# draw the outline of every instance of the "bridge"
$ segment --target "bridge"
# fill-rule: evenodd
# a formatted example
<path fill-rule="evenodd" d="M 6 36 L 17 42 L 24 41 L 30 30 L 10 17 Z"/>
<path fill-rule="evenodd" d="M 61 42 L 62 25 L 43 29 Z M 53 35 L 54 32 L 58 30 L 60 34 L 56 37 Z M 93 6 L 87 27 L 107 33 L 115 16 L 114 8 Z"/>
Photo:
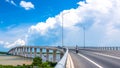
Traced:
<path fill-rule="evenodd" d="M 64 51 L 55 47 L 50 47 L 46 46 L 48 47 L 44 46 L 17 46 L 19 47 L 15 47 L 9 50 L 8 53 L 9 54 L 17 56 L 20 56 L 28 58 L 33 58 L 37 56 L 38 56 L 37 53 L 38 55 L 39 53 L 39 57 L 42 57 L 42 54 L 46 54 L 46 60 L 50 61 L 49 60 L 49 53 L 52 53 L 53 55 L 53 62 L 56 62 L 56 56 L 57 52 L 60 53 L 60 57 L 61 59 L 64 53 Z"/>
<path fill-rule="evenodd" d="M 67 47 L 61 48 L 49 46 L 50 47 L 46 46 L 18 46 L 20 47 L 15 47 L 11 49 L 10 49 L 8 53 L 13 55 L 25 57 L 35 57 L 37 53 L 38 53 L 41 58 L 44 51 L 45 53 L 46 51 L 46 60 L 50 60 L 48 59 L 49 57 L 49 53 L 51 49 L 53 53 L 52 52 L 53 56 L 53 60 L 52 62 L 56 62 L 57 62 L 57 64 L 55 67 L 56 68 L 119 68 L 120 66 L 120 47 L 84 47 L 86 48 L 82 47 L 78 47 L 78 53 L 76 53 L 76 49 L 75 48 L 77 47 Z M 60 54 L 60 61 L 59 59 L 58 63 L 56 60 L 56 58 L 57 50 Z M 31 55 L 34 54 L 34 56 Z"/>

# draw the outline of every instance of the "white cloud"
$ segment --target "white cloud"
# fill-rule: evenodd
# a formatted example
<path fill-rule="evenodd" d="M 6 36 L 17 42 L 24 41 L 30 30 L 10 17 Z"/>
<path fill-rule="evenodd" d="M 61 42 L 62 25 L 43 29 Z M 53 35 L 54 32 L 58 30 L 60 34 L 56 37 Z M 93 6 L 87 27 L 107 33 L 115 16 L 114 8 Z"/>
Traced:
<path fill-rule="evenodd" d="M 5 41 L 0 41 L 0 45 L 2 45 L 4 42 Z"/>
<path fill-rule="evenodd" d="M 0 41 L 0 45 L 1 45 L 5 48 L 10 48 L 18 46 L 24 46 L 26 44 L 24 40 L 20 39 L 16 40 L 15 42 L 11 42 L 10 44 L 10 42 Z"/>
<path fill-rule="evenodd" d="M 9 0 L 6 0 L 6 2 L 9 2 Z"/>
<path fill-rule="evenodd" d="M 17 6 L 15 2 L 12 0 L 11 0 L 11 4 L 14 4 L 12 5 Z"/>
<path fill-rule="evenodd" d="M 37 33 L 39 33 L 40 36 L 45 35 L 45 36 L 48 35 L 46 38 L 49 36 L 53 36 L 50 34 L 49 35 L 46 33 L 53 33 L 53 30 L 57 32 L 60 32 L 58 31 L 57 31 L 56 27 L 59 27 L 60 30 L 61 26 L 61 19 L 63 13 L 64 32 L 64 43 L 65 45 L 74 44 L 74 45 L 76 44 L 83 45 L 81 44 L 83 41 L 83 33 L 82 26 L 85 26 L 87 30 L 86 31 L 86 45 L 92 45 L 92 44 L 97 45 L 105 45 L 100 43 L 99 44 L 94 42 L 104 41 L 108 40 L 108 41 L 112 39 L 111 43 L 115 42 L 114 41 L 114 40 L 118 40 L 120 38 L 119 36 L 120 32 L 120 28 L 115 28 L 117 23 L 117 27 L 119 27 L 120 25 L 119 20 L 120 22 L 120 5 L 120 1 L 118 0 L 103 0 L 105 1 L 97 0 L 86 0 L 87 4 L 83 3 L 85 2 L 80 2 L 77 4 L 81 5 L 77 7 L 79 8 L 67 10 L 62 11 L 61 13 L 57 15 L 53 18 L 49 18 L 45 21 L 47 22 L 40 22 L 37 24 L 30 27 L 29 31 L 30 35 L 32 34 L 35 35 Z M 60 34 L 58 34 L 59 38 L 58 43 L 59 41 L 60 43 Z M 30 37 L 34 37 L 35 36 L 30 36 Z M 57 42 L 53 42 L 53 43 L 57 43 Z M 36 40 L 36 38 L 33 39 Z M 108 43 L 107 41 L 106 43 Z M 90 42 L 91 44 L 89 44 Z"/>
<path fill-rule="evenodd" d="M 29 32 L 33 32 L 34 33 L 34 32 L 39 32 L 41 35 L 45 34 L 48 31 L 48 29 L 52 29 L 55 28 L 56 22 L 55 18 L 49 18 L 49 19 L 47 19 L 46 23 L 43 22 L 41 22 L 36 25 L 34 25 L 30 27 Z M 33 31 L 35 31 L 33 32 Z"/>
<path fill-rule="evenodd" d="M 16 40 L 16 41 L 12 43 L 7 43 L 9 42 L 5 43 L 5 46 L 3 47 L 8 48 L 9 48 L 17 46 L 24 46 L 25 45 L 25 41 L 21 39 L 20 39 Z"/>
<path fill-rule="evenodd" d="M 15 6 L 17 6 L 15 2 L 12 0 L 7 0 L 5 1 Z"/>
<path fill-rule="evenodd" d="M 21 1 L 20 4 L 21 7 L 25 8 L 25 10 L 35 9 L 34 8 L 34 6 L 31 2 Z"/>

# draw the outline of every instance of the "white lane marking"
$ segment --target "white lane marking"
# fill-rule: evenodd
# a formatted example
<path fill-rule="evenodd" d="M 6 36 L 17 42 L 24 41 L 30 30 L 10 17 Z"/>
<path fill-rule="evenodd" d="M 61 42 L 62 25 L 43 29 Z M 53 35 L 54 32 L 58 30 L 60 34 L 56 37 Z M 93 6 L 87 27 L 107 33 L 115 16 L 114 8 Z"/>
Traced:
<path fill-rule="evenodd" d="M 71 68 L 74 68 L 74 65 L 71 57 L 69 53 L 69 58 L 71 62 Z"/>
<path fill-rule="evenodd" d="M 95 62 L 91 60 L 85 56 L 79 53 L 78 54 L 78 55 L 84 58 L 95 65 L 100 68 L 104 68 Z"/>
<path fill-rule="evenodd" d="M 68 54 L 67 63 L 66 68 L 74 68 L 74 65 L 71 57 L 69 53 Z"/>
<path fill-rule="evenodd" d="M 99 53 L 95 53 L 94 51 L 94 54 L 100 55 L 112 58 L 117 59 L 119 59 L 120 61 L 120 57 L 113 56 L 105 54 Z"/>

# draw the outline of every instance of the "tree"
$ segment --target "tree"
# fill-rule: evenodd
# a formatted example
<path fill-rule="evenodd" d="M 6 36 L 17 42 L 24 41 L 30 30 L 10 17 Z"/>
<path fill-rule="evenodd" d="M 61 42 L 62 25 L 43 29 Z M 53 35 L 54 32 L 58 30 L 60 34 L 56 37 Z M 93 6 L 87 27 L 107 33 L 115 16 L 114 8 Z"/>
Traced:
<path fill-rule="evenodd" d="M 33 60 L 32 65 L 35 66 L 40 66 L 42 63 L 42 59 L 39 57 L 35 57 Z"/>

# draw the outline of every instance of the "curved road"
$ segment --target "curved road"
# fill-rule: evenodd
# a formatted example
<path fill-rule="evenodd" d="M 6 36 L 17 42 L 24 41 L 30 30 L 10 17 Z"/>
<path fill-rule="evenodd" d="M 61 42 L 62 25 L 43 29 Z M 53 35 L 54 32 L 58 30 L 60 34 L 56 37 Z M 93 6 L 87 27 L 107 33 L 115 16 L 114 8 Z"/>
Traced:
<path fill-rule="evenodd" d="M 89 51 L 83 50 L 79 50 L 79 52 L 77 55 L 74 50 L 70 50 L 69 52 L 72 58 L 75 68 L 120 68 L 120 57 L 111 56 L 104 54 L 102 54 L 98 52 Z"/>

